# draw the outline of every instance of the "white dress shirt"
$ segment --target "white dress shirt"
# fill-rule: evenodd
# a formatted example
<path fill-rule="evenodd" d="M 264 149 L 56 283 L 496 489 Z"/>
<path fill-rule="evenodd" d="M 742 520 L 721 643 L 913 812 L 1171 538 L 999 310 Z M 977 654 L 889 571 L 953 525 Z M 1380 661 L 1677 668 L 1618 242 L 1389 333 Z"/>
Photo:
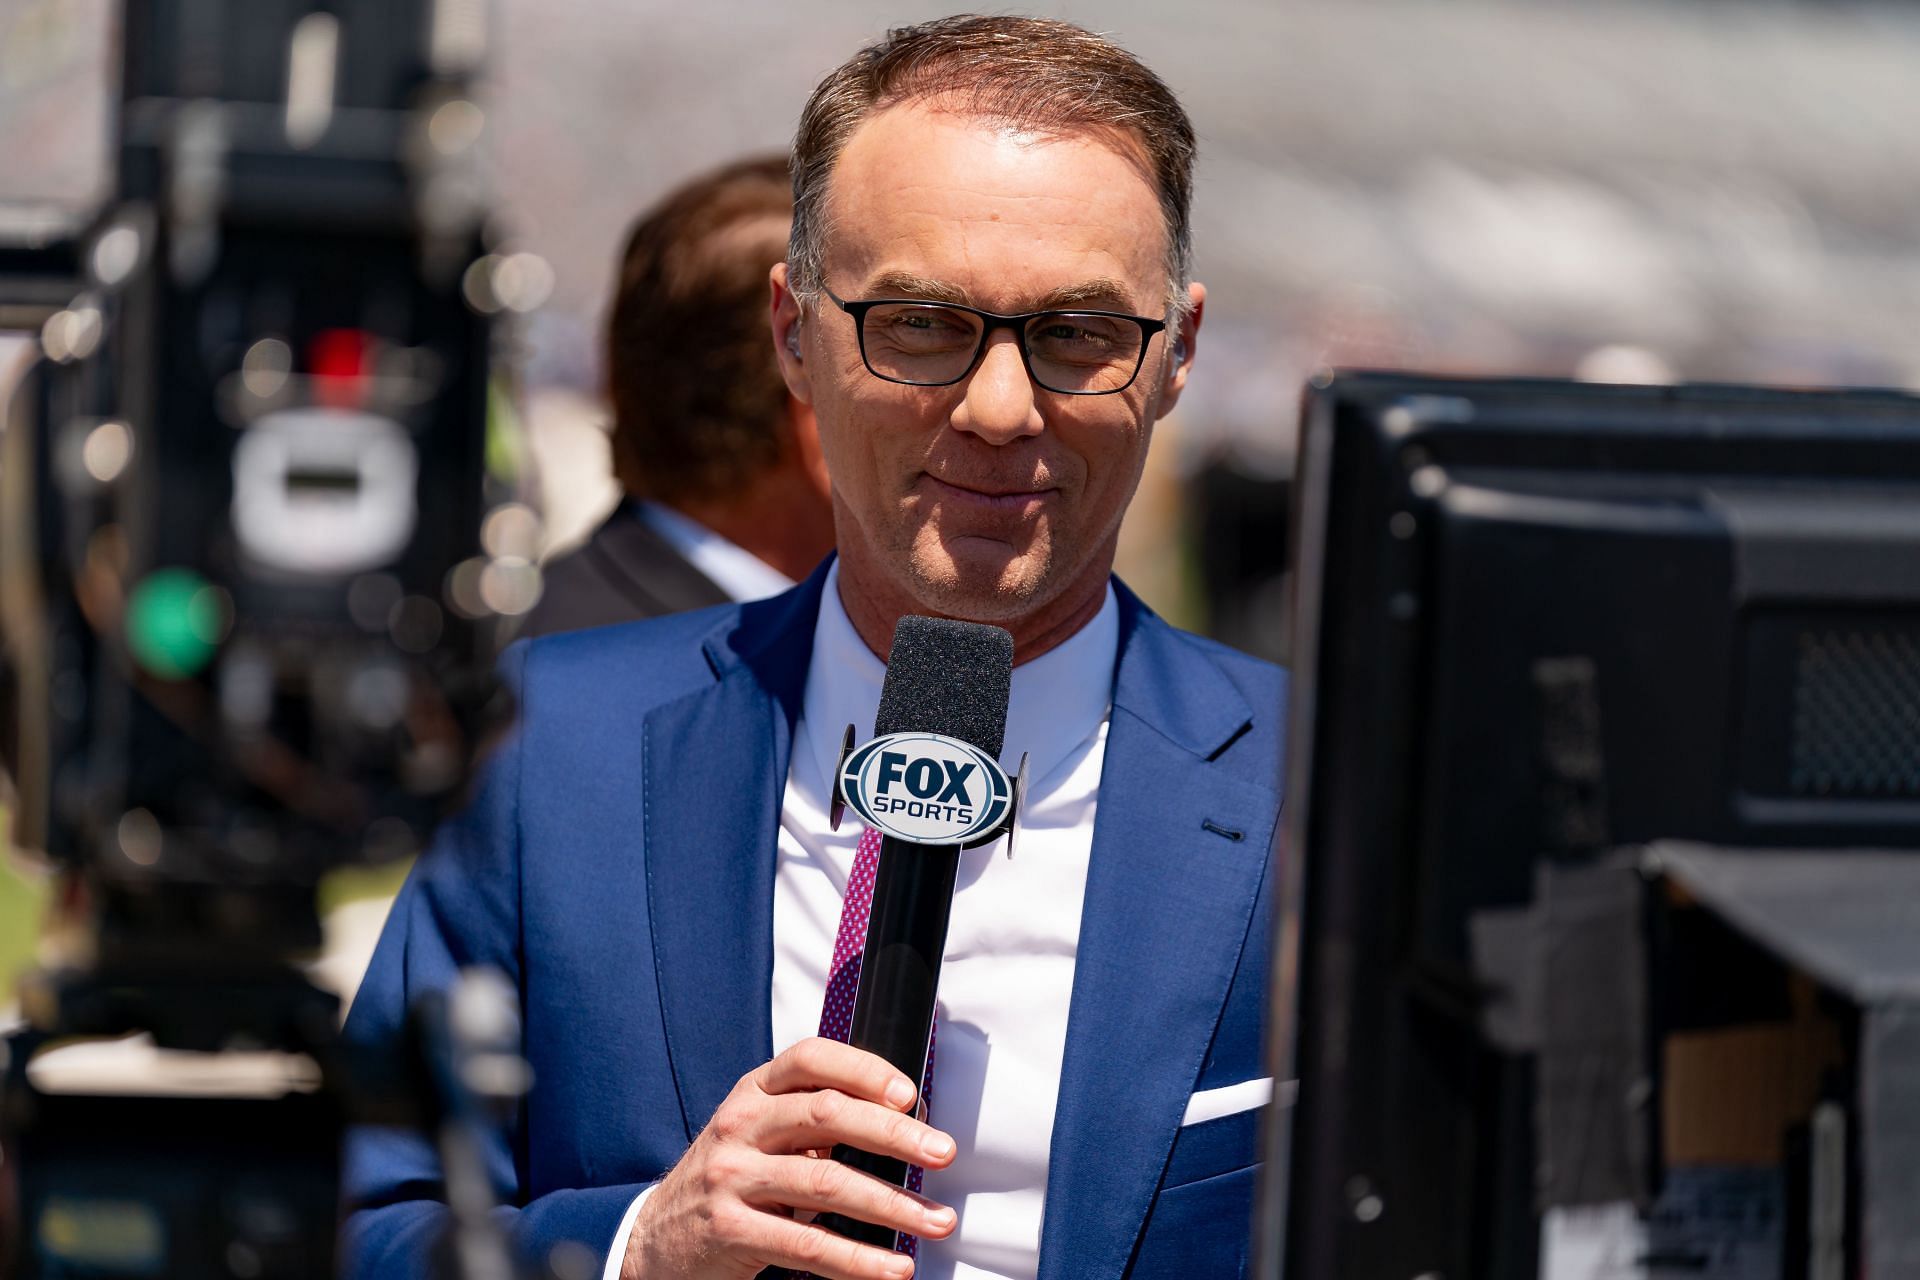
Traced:
<path fill-rule="evenodd" d="M 1014 671 L 1002 764 L 1012 776 L 1027 753 L 1031 789 L 1021 805 L 1016 854 L 1009 860 L 1004 839 L 962 853 L 939 984 L 936 1062 L 928 1120 L 954 1138 L 958 1150 L 948 1170 L 926 1172 L 923 1194 L 956 1210 L 959 1224 L 946 1241 L 921 1240 L 917 1275 L 927 1280 L 1030 1279 L 1036 1272 L 1050 1146 L 1118 645 L 1118 606 L 1110 587 L 1098 615 L 1065 643 Z M 775 1053 L 816 1033 L 844 895 L 861 826 L 851 813 L 838 832 L 829 830 L 830 783 L 848 723 L 862 742 L 871 736 L 886 668 L 858 636 L 840 603 L 837 563 L 826 579 L 783 803 L 774 883 L 771 1018 Z M 621 1225 L 606 1276 L 615 1278 L 642 1192 Z"/>
<path fill-rule="evenodd" d="M 773 596 L 794 586 L 794 581 L 750 552 L 688 516 L 656 502 L 640 500 L 635 503 L 638 517 L 735 602 L 744 603 Z"/>

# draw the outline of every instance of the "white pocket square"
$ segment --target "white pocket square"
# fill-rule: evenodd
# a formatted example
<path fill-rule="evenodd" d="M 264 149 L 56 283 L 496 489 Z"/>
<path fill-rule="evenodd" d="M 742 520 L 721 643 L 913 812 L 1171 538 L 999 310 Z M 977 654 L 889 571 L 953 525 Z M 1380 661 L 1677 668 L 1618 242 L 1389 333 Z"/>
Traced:
<path fill-rule="evenodd" d="M 1274 1100 L 1275 1088 L 1271 1076 L 1192 1093 L 1182 1119 L 1182 1127 L 1189 1126 L 1235 1114 L 1265 1105 Z M 1283 1106 L 1291 1101 L 1294 1081 L 1283 1082 L 1280 1090 Z"/>

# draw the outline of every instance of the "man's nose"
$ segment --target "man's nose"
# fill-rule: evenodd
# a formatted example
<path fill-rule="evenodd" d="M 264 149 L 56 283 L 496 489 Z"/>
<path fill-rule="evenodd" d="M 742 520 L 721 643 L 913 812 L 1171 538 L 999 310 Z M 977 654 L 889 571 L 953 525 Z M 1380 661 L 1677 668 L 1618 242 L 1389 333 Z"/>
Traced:
<path fill-rule="evenodd" d="M 1000 333 L 991 338 L 980 362 L 967 381 L 965 395 L 952 416 L 953 427 L 976 434 L 992 444 L 1003 444 L 1019 437 L 1038 434 L 1044 427 L 1036 402 L 1034 390 L 1012 334 Z"/>

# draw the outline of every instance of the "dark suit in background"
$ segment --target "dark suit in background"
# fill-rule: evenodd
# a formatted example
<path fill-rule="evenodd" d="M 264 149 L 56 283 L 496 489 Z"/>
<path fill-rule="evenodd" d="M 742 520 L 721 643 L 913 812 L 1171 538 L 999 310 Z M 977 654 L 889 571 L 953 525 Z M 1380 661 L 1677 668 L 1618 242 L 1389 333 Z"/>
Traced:
<path fill-rule="evenodd" d="M 547 562 L 543 569 L 544 587 L 540 601 L 528 617 L 521 634 L 528 637 L 655 617 L 729 602 L 729 596 L 641 518 L 636 503 L 623 501 L 582 545 Z"/>

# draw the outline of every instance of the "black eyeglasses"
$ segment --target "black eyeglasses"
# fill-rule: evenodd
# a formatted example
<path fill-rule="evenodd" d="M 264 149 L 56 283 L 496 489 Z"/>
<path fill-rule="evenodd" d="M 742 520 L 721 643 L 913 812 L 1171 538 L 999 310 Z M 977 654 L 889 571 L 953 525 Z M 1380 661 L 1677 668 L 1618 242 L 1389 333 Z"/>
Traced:
<path fill-rule="evenodd" d="M 1052 310 L 1007 316 L 956 304 L 903 299 L 846 302 L 827 289 L 826 296 L 854 319 L 864 364 L 877 378 L 905 385 L 935 387 L 951 385 L 964 379 L 980 362 L 992 332 L 1005 327 L 1013 331 L 1031 381 L 1046 390 L 1069 395 L 1101 395 L 1123 391 L 1135 381 L 1151 338 L 1168 327 L 1160 320 L 1108 311 Z"/>

